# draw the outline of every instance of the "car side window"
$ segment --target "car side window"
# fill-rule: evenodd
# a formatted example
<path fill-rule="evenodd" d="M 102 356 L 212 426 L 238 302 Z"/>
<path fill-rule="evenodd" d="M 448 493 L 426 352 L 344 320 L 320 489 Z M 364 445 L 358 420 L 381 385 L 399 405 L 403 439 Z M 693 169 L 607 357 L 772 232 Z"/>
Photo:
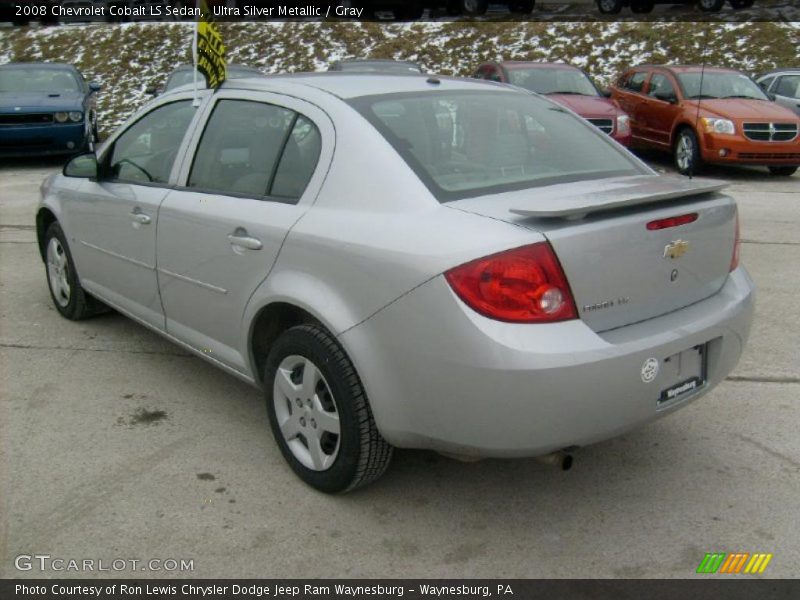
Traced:
<path fill-rule="evenodd" d="M 764 91 L 769 91 L 769 89 L 776 77 L 774 76 L 769 76 L 759 81 L 758 84 Z"/>
<path fill-rule="evenodd" d="M 308 119 L 302 115 L 298 115 L 292 131 L 287 140 L 271 186 L 268 192 L 268 196 L 298 200 L 305 190 L 317 166 L 321 150 L 321 136 L 318 128 Z"/>
<path fill-rule="evenodd" d="M 640 72 L 635 72 L 629 77 L 625 83 L 625 88 L 633 92 L 641 93 L 644 87 L 644 84 L 647 78 L 648 74 L 646 71 L 638 71 Z"/>
<path fill-rule="evenodd" d="M 137 183 L 167 183 L 179 149 L 189 125 L 196 111 L 189 99 L 172 103 L 158 107 L 137 121 L 116 139 L 110 153 L 107 169 L 108 179 Z"/>
<path fill-rule="evenodd" d="M 648 96 L 652 97 L 656 97 L 656 95 L 663 96 L 672 95 L 670 96 L 675 96 L 675 92 L 674 87 L 669 79 L 665 75 L 656 73 L 651 78 L 648 91 Z"/>
<path fill-rule="evenodd" d="M 787 75 L 781 76 L 775 87 L 774 92 L 775 94 L 791 98 L 800 98 L 800 74 L 796 75 Z"/>
<path fill-rule="evenodd" d="M 202 135 L 189 176 L 188 187 L 217 192 L 258 198 L 273 197 L 295 200 L 300 197 L 312 175 L 318 161 L 321 143 L 319 131 L 310 120 L 288 109 L 258 101 L 225 99 L 218 102 Z"/>

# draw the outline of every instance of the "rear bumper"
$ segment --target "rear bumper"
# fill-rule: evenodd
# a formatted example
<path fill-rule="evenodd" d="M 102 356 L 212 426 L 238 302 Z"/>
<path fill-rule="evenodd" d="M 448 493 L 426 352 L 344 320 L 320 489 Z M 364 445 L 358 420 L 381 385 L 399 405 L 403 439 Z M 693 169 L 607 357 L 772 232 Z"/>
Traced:
<path fill-rule="evenodd" d="M 0 156 L 18 156 L 72 154 L 78 152 L 84 147 L 86 139 L 86 124 L 83 122 L 63 124 L 41 125 L 0 126 Z"/>
<path fill-rule="evenodd" d="M 755 142 L 742 137 L 734 136 L 719 136 L 704 134 L 702 144 L 702 157 L 705 162 L 723 164 L 777 165 L 790 166 L 800 165 L 800 137 L 790 142 Z"/>
<path fill-rule="evenodd" d="M 457 299 L 441 276 L 433 279 L 340 336 L 365 385 L 379 430 L 390 443 L 400 447 L 424 448 L 473 456 L 502 457 L 532 456 L 567 447 L 585 445 L 612 437 L 673 411 L 712 389 L 736 366 L 748 335 L 754 308 L 754 287 L 744 268 L 738 268 L 714 297 L 660 317 L 597 335 L 580 320 L 547 325 L 519 325 L 497 322 L 477 315 Z M 660 406 L 657 401 L 664 386 L 660 373 L 652 383 L 642 382 L 642 365 L 650 358 L 662 360 L 699 344 L 708 344 L 706 385 Z"/>

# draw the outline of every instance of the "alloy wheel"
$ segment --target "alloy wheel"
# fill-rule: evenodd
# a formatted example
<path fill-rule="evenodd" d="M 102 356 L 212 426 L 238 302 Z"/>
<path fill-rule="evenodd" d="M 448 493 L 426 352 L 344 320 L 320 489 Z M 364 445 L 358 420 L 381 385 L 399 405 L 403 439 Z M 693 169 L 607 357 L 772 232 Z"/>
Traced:
<path fill-rule="evenodd" d="M 47 251 L 47 271 L 51 290 L 54 297 L 59 306 L 65 307 L 69 304 L 71 295 L 71 288 L 69 282 L 69 268 L 66 254 L 60 242 L 57 238 L 53 237 L 48 244 Z"/>
<path fill-rule="evenodd" d="M 676 148 L 676 161 L 680 170 L 684 171 L 688 171 L 692 164 L 694 151 L 693 144 L 688 135 L 681 135 Z"/>
<path fill-rule="evenodd" d="M 340 425 L 338 409 L 329 385 L 318 368 L 310 359 L 297 355 L 285 357 L 278 367 L 273 388 L 273 402 L 279 428 L 288 447 L 296 459 L 306 468 L 316 471 L 324 471 L 330 468 L 336 460 L 340 446 Z"/>

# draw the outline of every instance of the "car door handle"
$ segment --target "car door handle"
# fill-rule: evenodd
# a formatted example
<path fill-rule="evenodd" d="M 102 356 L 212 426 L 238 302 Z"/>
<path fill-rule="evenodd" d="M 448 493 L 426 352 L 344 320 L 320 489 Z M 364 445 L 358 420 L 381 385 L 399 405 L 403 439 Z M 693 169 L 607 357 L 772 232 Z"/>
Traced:
<path fill-rule="evenodd" d="M 140 224 L 146 225 L 151 223 L 151 217 L 143 213 L 139 212 L 132 212 L 130 216 L 134 219 L 133 220 Z"/>
<path fill-rule="evenodd" d="M 261 250 L 263 246 L 262 242 L 256 238 L 250 237 L 245 234 L 243 235 L 232 234 L 227 236 L 231 245 L 253 250 Z"/>

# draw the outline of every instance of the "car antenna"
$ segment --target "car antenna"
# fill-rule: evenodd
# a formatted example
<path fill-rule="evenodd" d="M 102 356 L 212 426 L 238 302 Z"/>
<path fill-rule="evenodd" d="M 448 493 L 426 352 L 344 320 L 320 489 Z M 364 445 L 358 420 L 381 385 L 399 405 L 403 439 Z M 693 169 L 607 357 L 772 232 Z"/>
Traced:
<path fill-rule="evenodd" d="M 697 101 L 697 106 L 695 124 L 695 131 L 699 132 L 700 107 L 702 100 L 703 94 L 702 92 L 703 88 L 708 38 L 709 28 L 709 24 L 707 21 L 703 37 L 701 51 L 701 67 L 699 87 Z M 693 179 L 695 164 L 694 155 L 692 155 L 689 165 L 689 178 Z M 699 145 L 699 136 L 697 139 Z M 699 147 L 696 149 L 699 153 Z"/>

